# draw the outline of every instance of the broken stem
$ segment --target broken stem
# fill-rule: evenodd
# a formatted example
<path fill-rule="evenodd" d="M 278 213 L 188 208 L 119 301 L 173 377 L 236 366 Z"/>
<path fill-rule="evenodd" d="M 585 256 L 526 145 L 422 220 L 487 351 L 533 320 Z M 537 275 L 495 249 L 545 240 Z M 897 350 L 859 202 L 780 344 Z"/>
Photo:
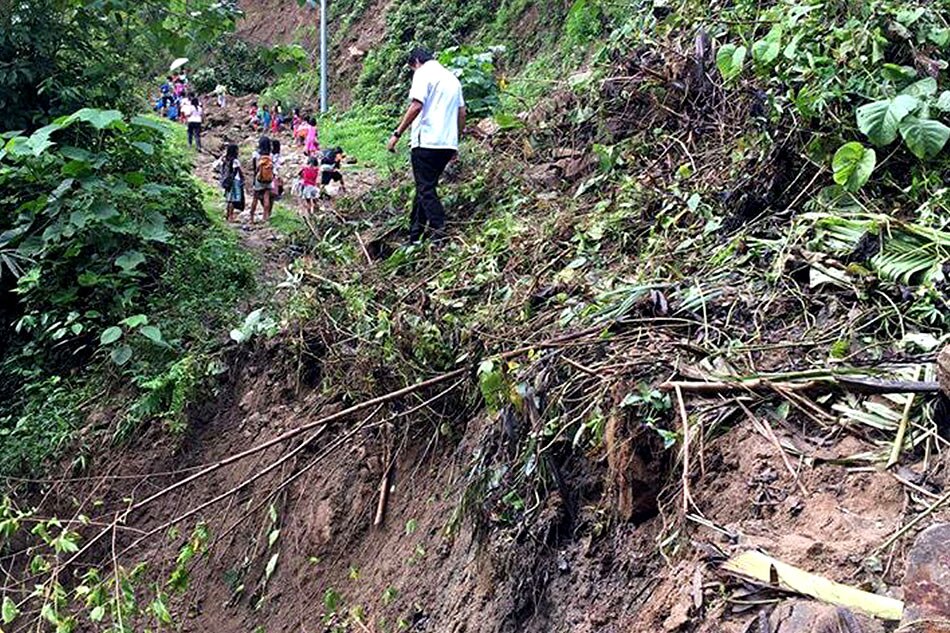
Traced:
<path fill-rule="evenodd" d="M 682 476 L 683 498 L 683 506 L 684 514 L 688 514 L 690 505 L 692 505 L 692 501 L 689 489 L 690 453 L 690 432 L 687 412 L 681 389 L 677 386 L 674 387 L 677 399 L 683 427 L 683 461 Z"/>
<path fill-rule="evenodd" d="M 904 442 L 911 412 L 915 399 L 914 392 L 908 395 L 905 405 L 888 461 L 885 468 L 889 468 L 898 463 Z M 913 380 L 916 382 L 920 374 L 920 367 L 918 366 L 914 371 L 914 375 Z"/>

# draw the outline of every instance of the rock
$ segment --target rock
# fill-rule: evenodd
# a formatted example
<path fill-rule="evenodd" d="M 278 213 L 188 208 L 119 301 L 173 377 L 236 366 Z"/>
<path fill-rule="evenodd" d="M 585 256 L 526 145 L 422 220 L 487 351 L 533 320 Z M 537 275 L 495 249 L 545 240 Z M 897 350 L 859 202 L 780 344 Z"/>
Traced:
<path fill-rule="evenodd" d="M 367 51 L 362 49 L 355 46 L 350 46 L 348 49 L 348 53 L 350 57 L 356 59 L 360 59 L 367 54 Z"/>
<path fill-rule="evenodd" d="M 918 536 L 907 558 L 907 565 L 903 584 L 905 607 L 900 629 L 906 633 L 950 633 L 950 548 L 946 547 L 950 539 L 950 524 L 938 524 L 930 527 Z M 947 361 L 946 349 L 940 355 Z"/>
<path fill-rule="evenodd" d="M 950 398 L 950 345 L 946 345 L 939 354 L 936 361 L 937 369 L 937 377 L 941 389 L 946 396 Z"/>
<path fill-rule="evenodd" d="M 482 138 L 487 138 L 496 134 L 500 131 L 501 127 L 493 118 L 485 118 L 480 120 L 476 126 L 477 133 Z"/>
<path fill-rule="evenodd" d="M 537 185 L 545 187 L 554 187 L 559 183 L 560 178 L 556 164 L 546 163 L 545 164 L 534 166 L 528 169 L 524 175 L 527 180 Z"/>
<path fill-rule="evenodd" d="M 769 630 L 773 633 L 884 633 L 883 625 L 872 618 L 851 612 L 847 609 L 805 600 L 791 600 L 778 605 L 772 612 L 769 618 Z"/>

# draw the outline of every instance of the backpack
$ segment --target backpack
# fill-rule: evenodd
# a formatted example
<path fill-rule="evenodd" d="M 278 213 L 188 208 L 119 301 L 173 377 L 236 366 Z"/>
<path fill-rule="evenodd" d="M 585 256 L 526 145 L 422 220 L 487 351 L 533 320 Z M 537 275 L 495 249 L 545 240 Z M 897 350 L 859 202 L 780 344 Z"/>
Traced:
<path fill-rule="evenodd" d="M 257 163 L 257 174 L 256 174 L 258 182 L 265 184 L 273 182 L 274 176 L 273 161 L 271 155 L 263 155 L 258 158 Z"/>
<path fill-rule="evenodd" d="M 235 171 L 233 167 L 226 164 L 222 164 L 219 175 L 219 183 L 223 190 L 230 191 L 233 186 L 235 179 Z"/>

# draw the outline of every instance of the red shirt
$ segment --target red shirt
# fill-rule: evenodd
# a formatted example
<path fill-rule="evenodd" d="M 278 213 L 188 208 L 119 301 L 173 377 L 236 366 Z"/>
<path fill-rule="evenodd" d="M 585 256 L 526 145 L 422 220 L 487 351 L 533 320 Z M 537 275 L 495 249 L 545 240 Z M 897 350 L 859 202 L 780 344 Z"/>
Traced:
<path fill-rule="evenodd" d="M 308 166 L 301 169 L 301 174 L 304 186 L 316 186 L 320 172 L 318 167 Z"/>

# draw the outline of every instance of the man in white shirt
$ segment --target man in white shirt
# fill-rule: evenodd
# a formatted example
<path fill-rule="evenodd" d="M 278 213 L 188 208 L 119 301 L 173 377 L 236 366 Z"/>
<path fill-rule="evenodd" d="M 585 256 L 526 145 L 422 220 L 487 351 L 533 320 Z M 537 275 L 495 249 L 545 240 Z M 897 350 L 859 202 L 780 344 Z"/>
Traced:
<path fill-rule="evenodd" d="M 388 150 L 394 152 L 402 133 L 411 126 L 411 159 L 416 189 L 410 226 L 410 242 L 419 241 L 428 223 L 434 240 L 444 239 L 445 210 L 437 194 L 438 181 L 447 165 L 457 153 L 460 132 L 464 129 L 466 110 L 460 82 L 453 74 L 434 59 L 429 51 L 417 47 L 410 55 L 408 62 L 414 73 L 410 96 L 411 103 L 388 143 Z"/>

